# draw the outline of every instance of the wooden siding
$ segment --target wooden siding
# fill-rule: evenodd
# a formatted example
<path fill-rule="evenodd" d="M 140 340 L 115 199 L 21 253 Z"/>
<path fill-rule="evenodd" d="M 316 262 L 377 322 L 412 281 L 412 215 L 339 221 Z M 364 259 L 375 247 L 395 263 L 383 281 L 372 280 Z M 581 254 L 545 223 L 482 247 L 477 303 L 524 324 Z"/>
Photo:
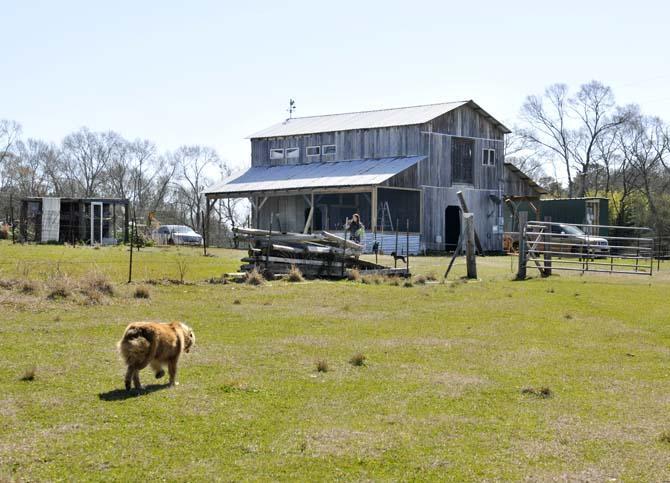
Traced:
<path fill-rule="evenodd" d="M 392 177 L 385 182 L 379 186 L 407 188 L 419 188 L 418 179 L 418 166 L 414 165 L 398 174 Z"/>
<path fill-rule="evenodd" d="M 458 188 L 423 187 L 424 199 L 423 231 L 425 247 L 429 249 L 440 250 L 444 248 L 444 243 L 446 230 L 445 223 L 445 211 L 448 206 L 460 206 L 457 196 Z M 463 189 L 463 194 L 470 211 L 475 214 L 475 228 L 485 251 L 492 252 L 502 251 L 502 234 L 500 229 L 493 228 L 499 224 L 500 204 L 491 199 L 489 191 L 483 190 Z M 437 236 L 441 237 L 441 242 L 437 241 Z"/>
<path fill-rule="evenodd" d="M 252 166 L 261 166 L 333 161 L 419 155 L 421 146 L 420 125 L 386 128 L 344 131 L 306 135 L 276 138 L 252 139 Z M 269 153 L 271 149 L 284 149 L 299 147 L 299 157 L 291 159 L 269 160 Z M 306 156 L 306 148 L 310 146 L 320 146 L 334 144 L 336 148 L 336 155 Z"/>
<path fill-rule="evenodd" d="M 302 232 L 305 224 L 305 211 L 309 206 L 307 202 L 302 195 L 284 196 L 270 197 L 260 210 L 259 222 L 257 228 L 269 230 L 271 214 L 274 213 L 272 231 L 281 229 L 283 231 Z"/>
<path fill-rule="evenodd" d="M 419 185 L 428 186 L 448 187 L 452 186 L 451 157 L 453 140 L 455 136 L 424 132 L 422 136 L 422 148 L 428 159 L 419 163 L 417 176 Z M 480 139 L 474 139 L 473 185 L 462 185 L 478 189 L 499 190 L 503 173 L 503 165 L 504 147 L 502 142 Z M 494 149 L 496 153 L 495 166 L 483 165 L 483 149 Z"/>
<path fill-rule="evenodd" d="M 438 117 L 425 125 L 428 131 L 459 136 L 485 138 L 499 140 L 504 140 L 504 132 L 497 126 L 469 105 L 465 105 Z"/>

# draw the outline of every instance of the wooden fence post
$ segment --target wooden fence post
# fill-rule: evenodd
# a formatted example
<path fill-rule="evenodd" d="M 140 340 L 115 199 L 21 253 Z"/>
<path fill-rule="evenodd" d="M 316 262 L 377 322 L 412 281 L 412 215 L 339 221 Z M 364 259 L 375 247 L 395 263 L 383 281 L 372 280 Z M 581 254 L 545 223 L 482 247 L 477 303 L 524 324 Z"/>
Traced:
<path fill-rule="evenodd" d="M 463 218 L 465 227 L 466 239 L 466 253 L 467 275 L 467 279 L 477 279 L 476 258 L 475 230 L 474 227 L 474 215 L 471 213 L 464 213 Z"/>
<path fill-rule="evenodd" d="M 528 219 L 528 211 L 522 211 L 518 213 L 518 222 L 519 244 L 519 256 L 518 265 L 517 280 L 524 280 L 526 277 L 526 227 Z"/>

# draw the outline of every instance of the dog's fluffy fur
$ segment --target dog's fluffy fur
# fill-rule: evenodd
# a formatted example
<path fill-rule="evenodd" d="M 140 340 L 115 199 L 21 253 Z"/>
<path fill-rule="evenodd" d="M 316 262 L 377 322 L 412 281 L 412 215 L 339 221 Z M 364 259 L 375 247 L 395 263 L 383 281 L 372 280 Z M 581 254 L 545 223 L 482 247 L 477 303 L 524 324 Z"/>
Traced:
<path fill-rule="evenodd" d="M 169 374 L 169 385 L 176 385 L 177 364 L 182 351 L 188 353 L 195 343 L 195 336 L 192 329 L 185 324 L 178 322 L 165 323 L 149 322 L 135 322 L 128 325 L 122 338 L 118 344 L 119 351 L 127 367 L 125 379 L 125 390 L 130 390 L 132 381 L 136 389 L 141 389 L 141 385 L 138 372 L 149 364 L 155 373 L 157 379 L 166 375 L 162 365 L 167 365 Z"/>

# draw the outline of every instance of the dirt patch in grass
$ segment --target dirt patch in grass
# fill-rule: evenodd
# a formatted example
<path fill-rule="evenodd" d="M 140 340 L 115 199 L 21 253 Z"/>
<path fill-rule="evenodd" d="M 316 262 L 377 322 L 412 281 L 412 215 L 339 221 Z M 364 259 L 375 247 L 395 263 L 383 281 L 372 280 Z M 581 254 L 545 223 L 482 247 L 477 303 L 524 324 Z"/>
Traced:
<path fill-rule="evenodd" d="M 381 456 L 383 452 L 392 448 L 385 433 L 368 431 L 359 431 L 343 428 L 332 428 L 308 434 L 303 440 L 301 449 L 307 456 L 314 457 L 339 457 L 355 455 L 359 458 L 365 457 L 374 458 Z"/>
<path fill-rule="evenodd" d="M 429 347 L 440 347 L 447 348 L 452 347 L 456 342 L 452 339 L 448 339 L 433 337 L 410 337 L 406 338 L 399 338 L 383 339 L 376 342 L 376 345 L 383 347 L 393 348 L 410 346 Z"/>
<path fill-rule="evenodd" d="M 452 397 L 457 397 L 462 395 L 467 390 L 476 387 L 481 387 L 489 384 L 488 380 L 482 377 L 454 372 L 443 372 L 430 376 L 430 380 L 433 384 L 438 386 L 442 395 Z"/>
<path fill-rule="evenodd" d="M 322 348 L 328 346 L 332 342 L 332 338 L 328 337 L 307 335 L 297 335 L 295 336 L 289 337 L 279 340 L 279 344 L 284 345 L 299 345 L 315 347 Z"/>

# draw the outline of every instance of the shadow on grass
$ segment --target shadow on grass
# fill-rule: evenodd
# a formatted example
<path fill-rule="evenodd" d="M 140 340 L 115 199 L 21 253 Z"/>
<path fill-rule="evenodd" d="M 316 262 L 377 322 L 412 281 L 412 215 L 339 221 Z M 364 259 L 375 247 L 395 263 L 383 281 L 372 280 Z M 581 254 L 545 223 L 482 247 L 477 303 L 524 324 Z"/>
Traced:
<path fill-rule="evenodd" d="M 145 386 L 140 390 L 133 389 L 129 391 L 122 389 L 116 389 L 103 393 L 99 393 L 99 399 L 105 401 L 120 401 L 152 393 L 161 390 L 169 388 L 169 384 L 153 384 Z"/>

